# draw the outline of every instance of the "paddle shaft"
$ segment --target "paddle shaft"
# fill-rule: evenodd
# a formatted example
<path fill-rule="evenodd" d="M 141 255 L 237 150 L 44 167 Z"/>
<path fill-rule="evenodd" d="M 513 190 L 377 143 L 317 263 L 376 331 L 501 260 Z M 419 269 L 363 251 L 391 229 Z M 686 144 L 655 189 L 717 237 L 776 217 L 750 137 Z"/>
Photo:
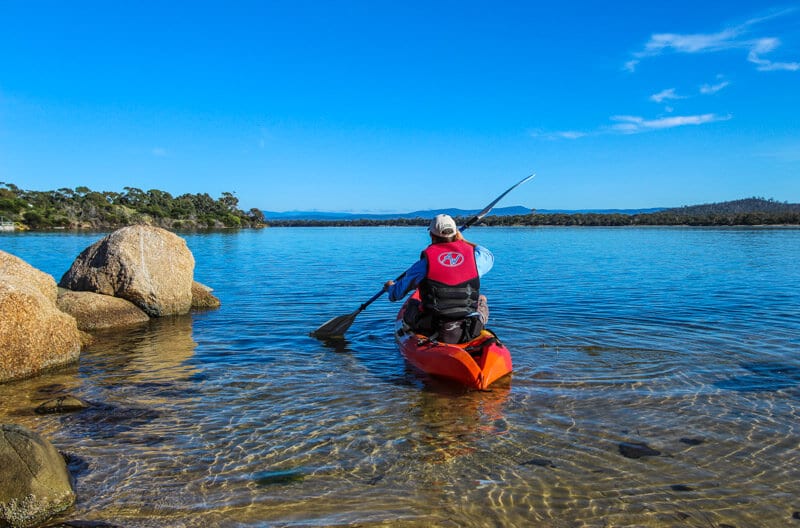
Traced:
<path fill-rule="evenodd" d="M 460 229 L 462 232 L 475 223 L 479 221 L 488 214 L 497 203 L 504 197 L 514 189 L 520 185 L 532 179 L 535 175 L 535 173 L 524 178 L 512 186 L 500 195 L 480 212 L 476 215 L 470 218 Z"/>

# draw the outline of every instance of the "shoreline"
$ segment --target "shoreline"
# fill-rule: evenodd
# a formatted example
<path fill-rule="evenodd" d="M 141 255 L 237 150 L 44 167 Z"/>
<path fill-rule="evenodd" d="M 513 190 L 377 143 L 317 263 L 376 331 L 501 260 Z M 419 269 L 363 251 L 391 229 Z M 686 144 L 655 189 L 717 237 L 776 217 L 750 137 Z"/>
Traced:
<path fill-rule="evenodd" d="M 646 229 L 677 228 L 702 229 L 706 228 L 721 229 L 800 229 L 800 224 L 783 223 L 779 224 L 698 224 L 694 223 L 658 224 L 628 224 L 624 225 L 604 224 L 549 224 L 510 224 L 506 225 L 478 224 L 472 228 L 507 228 L 519 229 L 542 228 L 578 228 L 595 229 L 599 228 L 630 229 L 642 228 Z M 234 227 L 212 228 L 182 229 L 168 229 L 173 232 L 194 234 L 201 233 L 232 233 L 273 229 L 332 228 L 416 228 L 425 227 L 428 223 L 410 224 L 391 223 L 371 224 L 360 224 L 333 222 L 326 223 L 313 221 L 308 223 L 282 223 L 278 225 L 268 224 L 256 227 Z M 0 237 L 9 236 L 17 236 L 29 234 L 95 234 L 108 233 L 126 226 L 116 227 L 110 226 L 106 228 L 88 229 L 73 229 L 63 228 L 0 230 Z"/>

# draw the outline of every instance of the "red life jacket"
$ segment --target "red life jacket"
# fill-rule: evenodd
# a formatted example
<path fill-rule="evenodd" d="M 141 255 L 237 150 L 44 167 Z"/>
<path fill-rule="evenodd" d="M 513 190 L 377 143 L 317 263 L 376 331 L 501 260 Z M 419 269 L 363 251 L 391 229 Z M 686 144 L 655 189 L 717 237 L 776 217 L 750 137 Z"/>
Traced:
<path fill-rule="evenodd" d="M 463 241 L 430 244 L 421 254 L 427 259 L 427 273 L 419 288 L 423 309 L 443 320 L 457 320 L 466 318 L 476 312 L 479 297 L 480 283 L 473 246 Z"/>

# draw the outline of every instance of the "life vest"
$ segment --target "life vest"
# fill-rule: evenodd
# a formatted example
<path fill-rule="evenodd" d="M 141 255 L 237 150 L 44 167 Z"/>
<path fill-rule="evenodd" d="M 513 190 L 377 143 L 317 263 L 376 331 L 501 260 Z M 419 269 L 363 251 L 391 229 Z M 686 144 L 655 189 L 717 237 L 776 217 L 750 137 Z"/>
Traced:
<path fill-rule="evenodd" d="M 423 309 L 443 320 L 456 320 L 463 319 L 475 313 L 478 305 L 480 282 L 473 246 L 463 241 L 430 244 L 421 254 L 427 261 L 427 273 L 419 288 Z"/>

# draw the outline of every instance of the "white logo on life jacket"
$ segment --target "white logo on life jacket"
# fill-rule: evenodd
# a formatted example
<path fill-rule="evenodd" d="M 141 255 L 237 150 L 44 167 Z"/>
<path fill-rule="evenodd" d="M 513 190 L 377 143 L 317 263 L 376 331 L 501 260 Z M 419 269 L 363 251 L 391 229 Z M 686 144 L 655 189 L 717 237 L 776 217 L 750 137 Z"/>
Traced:
<path fill-rule="evenodd" d="M 440 264 L 446 267 L 456 267 L 460 265 L 465 261 L 463 255 L 457 252 L 452 251 L 445 253 L 441 254 L 438 258 Z"/>

